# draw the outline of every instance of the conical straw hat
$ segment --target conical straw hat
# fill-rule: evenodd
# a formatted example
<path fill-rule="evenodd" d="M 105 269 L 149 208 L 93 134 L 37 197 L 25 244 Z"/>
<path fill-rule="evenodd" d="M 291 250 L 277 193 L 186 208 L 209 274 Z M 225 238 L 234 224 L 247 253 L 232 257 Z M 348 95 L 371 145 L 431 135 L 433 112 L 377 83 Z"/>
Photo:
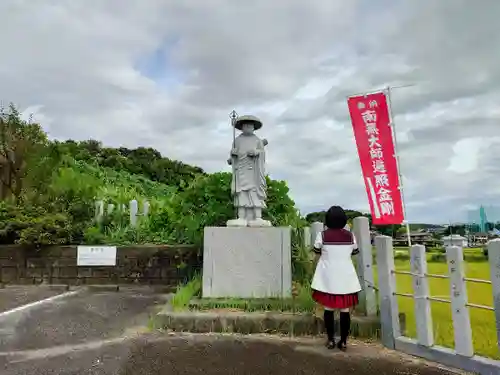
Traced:
<path fill-rule="evenodd" d="M 242 115 L 244 116 L 239 116 L 236 120 L 234 124 L 234 127 L 239 130 L 242 130 L 243 124 L 246 123 L 252 123 L 254 126 L 254 130 L 256 130 L 260 129 L 263 125 L 261 121 L 258 117 L 251 115 Z"/>

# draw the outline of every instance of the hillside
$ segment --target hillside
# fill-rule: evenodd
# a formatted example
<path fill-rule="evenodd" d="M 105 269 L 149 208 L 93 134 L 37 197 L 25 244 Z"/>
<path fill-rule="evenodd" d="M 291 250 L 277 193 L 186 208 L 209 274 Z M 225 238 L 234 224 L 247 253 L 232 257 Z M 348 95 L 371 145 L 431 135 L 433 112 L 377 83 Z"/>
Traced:
<path fill-rule="evenodd" d="M 54 142 L 60 153 L 64 154 L 78 161 L 81 161 L 120 172 L 127 172 L 132 175 L 143 176 L 149 180 L 180 188 L 187 186 L 196 176 L 204 173 L 201 168 L 170 159 L 162 156 L 160 152 L 152 148 L 141 147 L 136 149 L 103 147 L 99 141 L 91 140 L 80 142 L 70 140 L 63 142 Z"/>
<path fill-rule="evenodd" d="M 55 244 L 105 243 L 110 244 L 139 243 L 188 243 L 201 244 L 203 227 L 209 225 L 222 225 L 234 215 L 230 193 L 230 173 L 207 174 L 201 168 L 164 157 L 156 149 L 141 147 L 136 149 L 104 147 L 99 141 L 50 141 L 40 125 L 23 121 L 15 107 L 11 106 L 0 113 L 0 189 L 0 244 L 19 243 L 36 246 Z M 304 224 L 288 195 L 288 188 L 285 181 L 269 180 L 268 207 L 264 215 L 276 225 L 292 225 L 296 227 Z M 116 211 L 99 222 L 95 222 L 95 201 L 100 200 L 117 205 L 126 204 L 134 198 L 141 202 L 146 200 L 151 204 L 150 216 L 140 218 L 138 226 L 131 228 L 127 212 Z"/>

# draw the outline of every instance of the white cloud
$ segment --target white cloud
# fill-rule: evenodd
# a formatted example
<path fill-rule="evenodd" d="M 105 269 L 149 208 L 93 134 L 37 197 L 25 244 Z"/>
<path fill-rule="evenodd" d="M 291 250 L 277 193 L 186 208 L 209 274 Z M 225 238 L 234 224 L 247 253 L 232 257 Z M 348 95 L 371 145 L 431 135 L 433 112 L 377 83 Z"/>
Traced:
<path fill-rule="evenodd" d="M 488 144 L 488 140 L 480 137 L 476 137 L 472 138 L 467 138 L 459 140 L 453 147 L 454 154 L 450 161 L 448 170 L 459 174 L 465 174 L 473 172 L 478 168 L 479 151 L 482 146 Z"/>
<path fill-rule="evenodd" d="M 27 1 L 5 0 L 0 3 L 0 30 L 4 36 L 0 64 L 0 100 L 16 102 L 25 113 L 32 112 L 53 138 L 98 139 L 109 145 L 157 147 L 166 156 L 197 164 L 210 171 L 227 170 L 226 159 L 232 136 L 228 114 L 234 108 L 240 113 L 255 113 L 265 121 L 260 134 L 269 140 L 269 171 L 274 177 L 286 179 L 302 212 L 339 204 L 351 208 L 368 209 L 346 103 L 346 95 L 391 85 L 415 85 L 393 91 L 393 104 L 409 220 L 445 222 L 465 219 L 468 206 L 494 204 L 499 198 L 500 152 L 497 141 L 500 117 L 500 26 L 496 20 L 500 5 L 497 0 L 484 0 L 479 7 L 467 0 L 415 0 L 374 6 L 372 0 L 340 1 L 259 0 L 251 2 L 220 0 L 197 1 L 123 0 Z M 140 64 L 155 58 L 155 64 Z"/>

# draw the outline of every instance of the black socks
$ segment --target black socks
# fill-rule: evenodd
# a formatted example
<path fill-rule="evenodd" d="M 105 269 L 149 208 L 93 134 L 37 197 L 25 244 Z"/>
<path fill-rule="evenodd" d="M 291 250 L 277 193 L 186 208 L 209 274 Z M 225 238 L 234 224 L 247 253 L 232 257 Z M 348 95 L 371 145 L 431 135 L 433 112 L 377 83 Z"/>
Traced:
<path fill-rule="evenodd" d="M 350 331 L 351 319 L 350 312 L 340 312 L 340 340 L 337 345 L 338 349 L 344 350 L 346 349 L 347 341 Z M 327 346 L 332 349 L 335 345 L 335 334 L 334 315 L 334 311 L 330 310 L 324 310 L 324 324 L 328 339 Z"/>
<path fill-rule="evenodd" d="M 345 348 L 347 341 L 347 337 L 349 336 L 350 330 L 351 320 L 350 313 L 348 312 L 340 312 L 340 333 L 341 339 L 339 343 L 340 344 L 342 344 Z"/>
<path fill-rule="evenodd" d="M 334 342 L 335 340 L 335 336 L 334 338 L 335 333 L 334 320 L 334 311 L 330 310 L 324 310 L 324 322 L 325 328 L 329 342 Z"/>

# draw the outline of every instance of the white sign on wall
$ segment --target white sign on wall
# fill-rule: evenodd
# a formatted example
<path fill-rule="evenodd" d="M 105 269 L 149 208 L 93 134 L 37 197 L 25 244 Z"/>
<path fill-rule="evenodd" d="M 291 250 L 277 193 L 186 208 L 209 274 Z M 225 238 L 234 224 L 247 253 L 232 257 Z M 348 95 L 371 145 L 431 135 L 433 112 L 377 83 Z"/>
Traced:
<path fill-rule="evenodd" d="M 116 266 L 116 252 L 117 250 L 116 246 L 77 246 L 77 266 Z"/>

